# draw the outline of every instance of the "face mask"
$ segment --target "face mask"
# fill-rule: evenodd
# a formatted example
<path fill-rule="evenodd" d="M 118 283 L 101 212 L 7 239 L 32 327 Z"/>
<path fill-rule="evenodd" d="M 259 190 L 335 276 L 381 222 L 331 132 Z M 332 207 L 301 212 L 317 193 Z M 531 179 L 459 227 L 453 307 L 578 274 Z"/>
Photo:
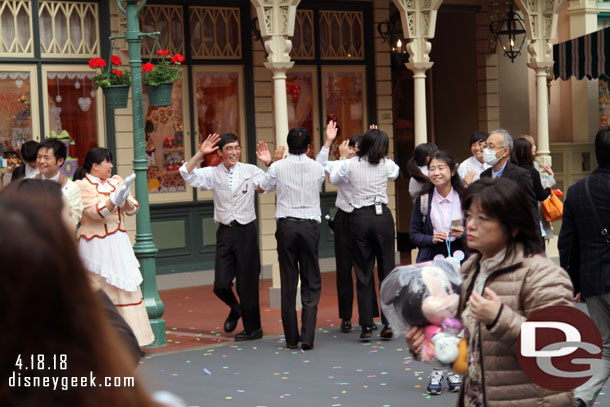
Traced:
<path fill-rule="evenodd" d="M 493 150 L 486 148 L 483 151 L 483 156 L 484 160 L 488 165 L 493 167 L 496 164 L 500 161 L 500 158 L 497 158 L 496 155 L 497 152 Z"/>

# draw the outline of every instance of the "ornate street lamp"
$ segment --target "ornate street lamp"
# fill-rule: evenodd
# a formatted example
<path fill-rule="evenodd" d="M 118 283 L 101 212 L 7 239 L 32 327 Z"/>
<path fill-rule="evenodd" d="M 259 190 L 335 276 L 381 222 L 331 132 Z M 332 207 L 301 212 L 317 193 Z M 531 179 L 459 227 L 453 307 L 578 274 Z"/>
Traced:
<path fill-rule="evenodd" d="M 408 61 L 409 55 L 406 48 L 407 42 L 403 37 L 403 32 L 399 13 L 396 12 L 391 14 L 389 19 L 379 23 L 377 27 L 379 33 L 383 41 L 389 44 L 392 56 L 395 62 L 402 66 Z"/>
<path fill-rule="evenodd" d="M 490 25 L 490 31 L 501 44 L 505 55 L 511 59 L 514 63 L 514 59 L 521 54 L 521 49 L 525 41 L 526 36 L 526 32 L 524 27 L 522 18 L 514 11 L 511 3 L 509 11 L 499 20 L 491 22 Z"/>

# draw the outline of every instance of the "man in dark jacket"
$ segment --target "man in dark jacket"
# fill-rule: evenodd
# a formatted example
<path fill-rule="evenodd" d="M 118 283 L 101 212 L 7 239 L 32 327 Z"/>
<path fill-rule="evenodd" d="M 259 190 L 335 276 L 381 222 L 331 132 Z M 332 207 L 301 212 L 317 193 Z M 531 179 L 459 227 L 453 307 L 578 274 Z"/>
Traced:
<path fill-rule="evenodd" d="M 595 141 L 595 150 L 598 166 L 590 176 L 569 187 L 564 205 L 563 220 L 558 242 L 561 266 L 567 270 L 571 277 L 576 295 L 575 300 L 585 300 L 591 317 L 599 329 L 602 337 L 603 349 L 602 355 L 603 367 L 597 371 L 591 379 L 574 391 L 575 399 L 575 406 L 592 406 L 600 391 L 610 376 L 610 238 L 608 233 L 602 234 L 603 229 L 610 231 L 610 126 L 606 126 L 597 133 Z M 588 182 L 592 203 L 589 199 L 586 186 Z M 595 214 L 597 210 L 599 219 Z"/>
<path fill-rule="evenodd" d="M 530 203 L 537 229 L 540 236 L 541 245 L 544 245 L 542 237 L 539 217 L 538 204 L 534 191 L 532 178 L 530 173 L 526 170 L 510 162 L 511 151 L 513 147 L 513 141 L 508 131 L 501 129 L 491 131 L 486 141 L 486 146 L 483 151 L 483 157 L 486 163 L 492 167 L 483 171 L 480 176 L 481 178 L 486 177 L 496 178 L 501 177 L 507 178 L 512 180 L 522 187 L 527 194 L 527 198 Z"/>

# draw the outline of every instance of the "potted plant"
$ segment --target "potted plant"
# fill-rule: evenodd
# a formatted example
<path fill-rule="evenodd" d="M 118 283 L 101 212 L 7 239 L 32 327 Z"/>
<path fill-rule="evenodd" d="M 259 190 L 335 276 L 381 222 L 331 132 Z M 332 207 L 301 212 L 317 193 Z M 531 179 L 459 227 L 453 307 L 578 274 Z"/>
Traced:
<path fill-rule="evenodd" d="M 143 64 L 142 69 L 145 74 L 143 81 L 146 87 L 150 106 L 167 106 L 171 104 L 171 96 L 174 82 L 181 78 L 180 73 L 181 69 L 180 64 L 185 61 L 184 57 L 178 53 L 173 56 L 169 56 L 169 50 L 159 50 L 158 54 L 162 59 L 156 66 L 150 62 Z"/>
<path fill-rule="evenodd" d="M 107 65 L 106 61 L 101 58 L 93 58 L 89 60 L 89 66 L 93 69 L 101 69 L 94 78 L 94 83 L 95 89 L 102 88 L 105 97 L 106 107 L 111 109 L 126 108 L 127 106 L 129 90 L 131 82 L 131 74 L 129 70 L 122 70 L 117 69 L 121 64 L 121 59 L 117 56 L 111 56 L 110 61 L 110 68 L 104 69 Z"/>

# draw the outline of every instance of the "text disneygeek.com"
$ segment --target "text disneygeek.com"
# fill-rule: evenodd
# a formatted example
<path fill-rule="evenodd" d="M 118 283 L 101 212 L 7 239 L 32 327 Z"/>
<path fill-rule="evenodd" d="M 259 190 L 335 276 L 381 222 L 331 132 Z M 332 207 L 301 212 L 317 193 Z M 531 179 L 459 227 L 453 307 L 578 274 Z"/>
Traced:
<path fill-rule="evenodd" d="M 9 387 L 22 388 L 51 388 L 54 390 L 68 390 L 69 388 L 122 387 L 135 387 L 135 377 L 105 377 L 99 381 L 92 371 L 88 376 L 78 376 L 74 377 L 70 376 L 29 376 L 23 375 L 19 372 L 13 371 L 13 375 L 9 377 Z"/>

